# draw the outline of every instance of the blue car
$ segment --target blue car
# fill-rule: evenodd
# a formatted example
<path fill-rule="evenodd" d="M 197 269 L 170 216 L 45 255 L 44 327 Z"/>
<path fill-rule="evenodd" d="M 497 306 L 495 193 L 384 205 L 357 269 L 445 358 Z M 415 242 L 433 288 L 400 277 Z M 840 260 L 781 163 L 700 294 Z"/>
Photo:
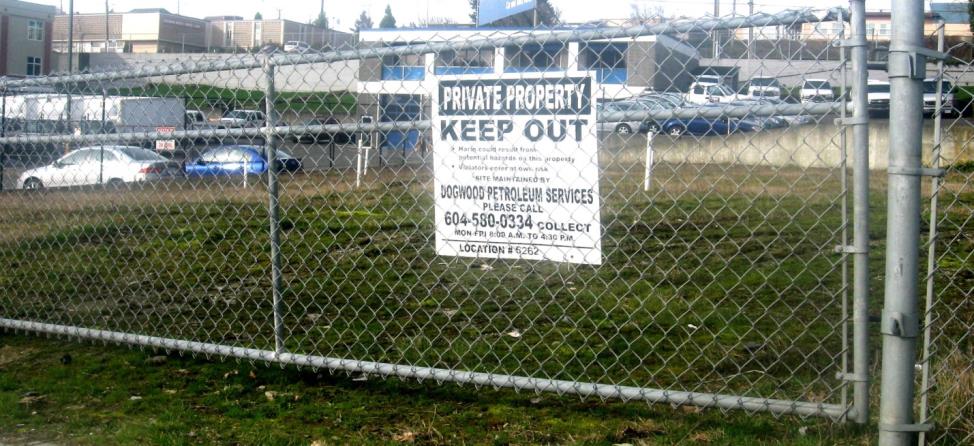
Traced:
<path fill-rule="evenodd" d="M 666 134 L 672 137 L 677 137 L 687 134 L 702 136 L 707 135 L 727 135 L 738 132 L 750 132 L 755 130 L 754 124 L 749 122 L 727 117 L 716 118 L 698 117 L 689 118 L 679 118 L 668 120 L 662 126 L 662 133 Z"/>
<path fill-rule="evenodd" d="M 194 177 L 248 175 L 259 175 L 268 171 L 268 165 L 265 148 L 260 146 L 240 145 L 232 145 L 213 148 L 206 151 L 197 158 L 185 164 L 185 171 L 188 176 Z M 290 155 L 280 150 L 276 150 L 275 171 L 280 172 L 295 172 L 301 170 L 301 160 Z"/>

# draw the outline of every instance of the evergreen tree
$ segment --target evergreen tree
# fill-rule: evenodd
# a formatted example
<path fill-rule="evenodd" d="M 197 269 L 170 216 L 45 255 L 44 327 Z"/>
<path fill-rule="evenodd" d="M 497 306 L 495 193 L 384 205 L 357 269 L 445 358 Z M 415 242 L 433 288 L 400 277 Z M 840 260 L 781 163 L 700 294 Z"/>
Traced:
<path fill-rule="evenodd" d="M 396 20 L 392 13 L 391 7 L 387 4 L 383 18 L 380 22 L 379 27 L 387 29 L 392 28 L 396 28 Z"/>
<path fill-rule="evenodd" d="M 254 17 L 254 20 L 262 20 L 263 18 L 261 13 L 259 12 L 257 12 Z"/>
<path fill-rule="evenodd" d="M 363 10 L 359 17 L 356 21 L 354 26 L 353 31 L 357 33 L 364 29 L 370 29 L 374 26 L 373 22 L 371 18 L 366 11 Z"/>
<path fill-rule="evenodd" d="M 317 27 L 325 29 L 329 29 L 328 20 L 324 12 L 322 10 L 319 14 L 317 18 L 313 20 L 311 24 Z"/>

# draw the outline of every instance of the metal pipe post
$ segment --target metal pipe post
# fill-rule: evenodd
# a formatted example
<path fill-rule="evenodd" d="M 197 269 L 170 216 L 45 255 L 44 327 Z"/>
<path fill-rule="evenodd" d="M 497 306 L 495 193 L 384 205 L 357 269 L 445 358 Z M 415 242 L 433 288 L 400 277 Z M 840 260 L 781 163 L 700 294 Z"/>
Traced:
<path fill-rule="evenodd" d="M 265 108 L 266 120 L 264 129 L 268 184 L 270 232 L 273 311 L 275 342 L 275 351 L 279 354 L 285 353 L 284 338 L 283 307 L 281 296 L 281 269 L 280 250 L 279 215 L 278 182 L 276 164 L 276 151 L 279 143 L 275 128 L 277 121 L 275 106 L 276 95 L 275 82 L 275 67 L 268 56 L 264 61 L 265 84 Z"/>
<path fill-rule="evenodd" d="M 922 427 L 915 424 L 913 407 L 916 346 L 918 331 L 918 277 L 920 221 L 921 156 L 922 116 L 922 81 L 925 76 L 926 57 L 922 54 L 924 13 L 922 0 L 902 0 L 892 2 L 892 30 L 888 66 L 891 89 L 889 139 L 887 236 L 884 304 L 880 331 L 883 337 L 881 395 L 879 422 L 879 444 L 886 446 L 905 446 L 913 444 L 917 433 Z"/>
<path fill-rule="evenodd" d="M 937 270 L 936 253 L 938 206 L 938 198 L 941 185 L 940 178 L 934 176 L 931 181 L 931 195 L 929 225 L 927 260 L 926 293 L 924 317 L 923 347 L 921 377 L 919 419 L 920 423 L 927 423 L 929 414 L 929 394 L 931 369 L 933 308 L 935 296 L 935 277 Z M 932 163 L 932 167 L 936 169 L 940 168 L 941 161 L 942 125 L 943 107 L 953 105 L 943 103 L 943 96 L 944 61 L 939 59 L 937 66 L 936 87 L 936 96 L 934 114 L 934 125 Z M 937 31 L 938 38 L 937 51 L 942 53 L 945 49 L 945 22 L 939 21 Z M 927 439 L 924 432 L 920 432 L 919 445 L 925 445 Z"/>
<path fill-rule="evenodd" d="M 0 103 L 0 138 L 5 137 L 6 123 L 6 99 L 7 95 L 6 88 L 2 92 L 2 103 Z M 0 144 L 0 191 L 2 191 L 4 187 L 4 173 L 6 158 L 6 150 L 7 144 Z"/>
<path fill-rule="evenodd" d="M 869 418 L 869 322 L 868 311 L 869 289 L 869 177 L 868 99 L 867 95 L 868 71 L 865 29 L 865 0 L 850 0 L 851 50 L 853 81 L 852 95 L 854 124 L 852 129 L 853 143 L 853 306 L 853 403 L 855 410 L 854 422 L 861 424 L 867 423 Z"/>

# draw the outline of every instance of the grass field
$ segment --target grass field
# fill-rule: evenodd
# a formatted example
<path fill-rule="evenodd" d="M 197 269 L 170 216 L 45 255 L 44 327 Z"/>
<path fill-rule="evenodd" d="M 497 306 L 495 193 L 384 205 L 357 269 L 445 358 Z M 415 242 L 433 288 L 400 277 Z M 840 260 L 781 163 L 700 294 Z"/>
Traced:
<path fill-rule="evenodd" d="M 650 192 L 641 191 L 642 165 L 609 153 L 602 162 L 604 264 L 598 267 L 523 261 L 487 261 L 434 256 L 432 178 L 425 168 L 413 166 L 381 168 L 358 190 L 351 171 L 302 174 L 282 181 L 282 241 L 286 344 L 288 351 L 334 357 L 612 384 L 833 403 L 841 403 L 842 320 L 843 258 L 832 249 L 841 243 L 841 173 L 838 169 L 659 163 Z M 171 358 L 163 367 L 145 364 L 151 354 L 6 335 L 0 379 L 0 404 L 17 409 L 0 415 L 0 431 L 28 435 L 31 427 L 85 444 L 112 437 L 120 442 L 229 443 L 394 442 L 411 439 L 431 443 L 583 443 L 852 444 L 867 441 L 867 434 L 823 421 L 618 403 L 579 402 L 570 397 L 522 395 L 463 387 L 325 377 L 309 372 Z M 257 348 L 273 348 L 265 189 L 220 183 L 178 182 L 126 191 L 68 191 L 0 195 L 0 314 L 7 317 Z M 886 181 L 878 173 L 873 180 L 873 271 L 881 270 Z M 949 187 L 966 203 L 974 202 L 959 176 L 951 175 Z M 962 205 L 946 215 L 961 232 L 969 229 Z M 36 407 L 22 402 L 30 391 L 44 397 Z M 62 366 L 57 359 L 70 350 L 75 361 Z M 883 289 L 876 273 L 873 290 Z M 969 264 L 944 266 L 970 270 Z"/>

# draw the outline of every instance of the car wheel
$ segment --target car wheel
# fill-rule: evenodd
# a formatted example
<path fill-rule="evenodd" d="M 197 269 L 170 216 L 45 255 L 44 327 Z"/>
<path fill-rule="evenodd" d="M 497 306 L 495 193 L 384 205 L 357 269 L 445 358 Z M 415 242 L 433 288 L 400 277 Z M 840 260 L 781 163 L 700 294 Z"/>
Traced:
<path fill-rule="evenodd" d="M 660 132 L 660 128 L 658 124 L 654 123 L 650 123 L 647 127 L 647 131 L 652 133 L 657 134 Z"/>
<path fill-rule="evenodd" d="M 632 129 L 629 125 L 625 124 L 621 124 L 616 127 L 615 132 L 619 134 L 626 135 L 628 135 L 632 133 Z"/>
<path fill-rule="evenodd" d="M 43 183 L 39 179 L 35 178 L 28 178 L 23 185 L 24 190 L 42 190 L 44 187 Z"/>
<path fill-rule="evenodd" d="M 124 188 L 125 184 L 121 179 L 116 178 L 112 178 L 106 183 L 106 187 L 111 190 L 119 190 L 123 188 Z"/>
<path fill-rule="evenodd" d="M 685 127 L 679 126 L 672 126 L 667 129 L 666 132 L 669 136 L 674 137 L 679 137 L 683 135 L 686 131 Z"/>

